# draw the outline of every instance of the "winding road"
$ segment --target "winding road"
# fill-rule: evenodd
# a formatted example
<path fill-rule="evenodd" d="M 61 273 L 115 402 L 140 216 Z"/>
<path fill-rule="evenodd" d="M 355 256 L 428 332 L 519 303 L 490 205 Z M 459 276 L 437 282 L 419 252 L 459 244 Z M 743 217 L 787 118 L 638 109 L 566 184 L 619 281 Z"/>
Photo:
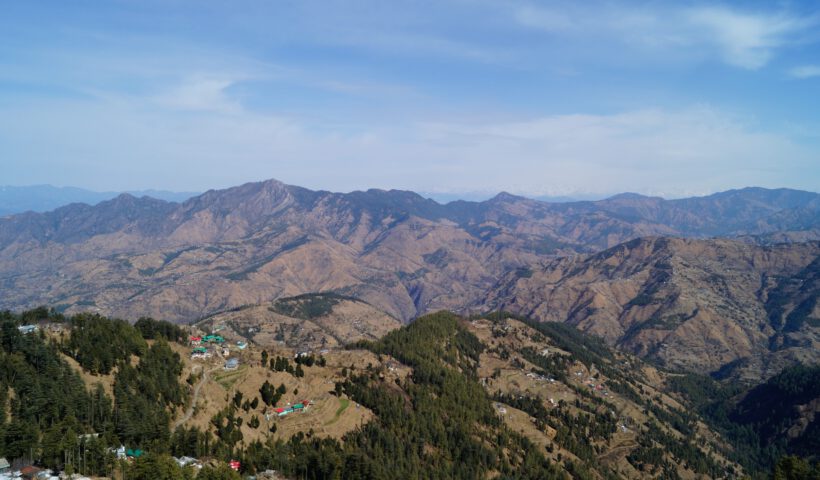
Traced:
<path fill-rule="evenodd" d="M 198 400 L 201 388 L 208 380 L 210 373 L 221 368 L 222 367 L 215 367 L 209 370 L 205 370 L 200 380 L 194 388 L 194 390 L 190 405 L 184 416 L 175 422 L 174 426 L 174 430 L 187 422 L 192 417 Z"/>

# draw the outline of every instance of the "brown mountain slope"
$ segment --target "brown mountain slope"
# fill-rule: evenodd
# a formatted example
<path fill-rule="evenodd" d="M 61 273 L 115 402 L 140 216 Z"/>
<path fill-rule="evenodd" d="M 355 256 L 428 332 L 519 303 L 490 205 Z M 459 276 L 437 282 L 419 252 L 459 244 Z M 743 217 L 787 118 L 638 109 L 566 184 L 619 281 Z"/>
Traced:
<path fill-rule="evenodd" d="M 507 275 L 485 300 L 475 306 L 481 309 L 505 309 L 544 321 L 566 322 L 603 338 L 610 344 L 658 361 L 664 366 L 704 372 L 733 371 L 734 375 L 756 379 L 777 373 L 785 364 L 798 360 L 814 363 L 820 361 L 820 311 L 817 307 L 818 286 L 817 273 L 820 244 L 812 243 L 763 247 L 727 240 L 701 240 L 662 238 L 648 238 L 635 240 L 591 256 L 560 259 Z"/>
<path fill-rule="evenodd" d="M 272 303 L 235 309 L 214 315 L 195 325 L 204 332 L 217 332 L 229 340 L 243 340 L 262 346 L 283 346 L 300 351 L 318 352 L 325 349 L 341 347 L 362 340 L 375 340 L 401 326 L 401 322 L 368 304 L 353 298 L 330 294 L 310 294 L 280 299 Z"/>
<path fill-rule="evenodd" d="M 477 371 L 481 382 L 494 400 L 498 413 L 512 430 L 523 433 L 534 443 L 546 449 L 548 458 L 579 460 L 597 473 L 612 470 L 620 478 L 654 478 L 663 470 L 659 478 L 698 478 L 733 477 L 741 468 L 725 458 L 724 453 L 730 450 L 723 439 L 693 414 L 690 405 L 673 395 L 667 385 L 674 375 L 655 368 L 630 355 L 608 349 L 592 339 L 565 328 L 553 328 L 549 325 L 534 325 L 497 315 L 492 318 L 474 318 L 466 327 L 485 345 Z M 647 463 L 646 453 L 657 445 L 662 453 Z"/>
<path fill-rule="evenodd" d="M 44 304 L 58 305 L 70 311 L 93 310 L 128 318 L 150 315 L 185 322 L 227 309 L 309 292 L 334 291 L 360 298 L 405 321 L 421 313 L 478 302 L 504 273 L 562 255 L 597 251 L 637 237 L 652 235 L 710 235 L 715 233 L 755 235 L 771 234 L 772 225 L 802 235 L 802 239 L 816 238 L 817 193 L 753 189 L 693 199 L 694 204 L 629 195 L 598 202 L 551 204 L 503 194 L 485 202 L 454 202 L 443 205 L 410 192 L 373 190 L 344 194 L 302 189 L 271 180 L 205 193 L 180 204 L 124 195 L 92 207 L 76 203 L 44 214 L 29 213 L 0 219 L 0 308 L 19 309 Z"/>

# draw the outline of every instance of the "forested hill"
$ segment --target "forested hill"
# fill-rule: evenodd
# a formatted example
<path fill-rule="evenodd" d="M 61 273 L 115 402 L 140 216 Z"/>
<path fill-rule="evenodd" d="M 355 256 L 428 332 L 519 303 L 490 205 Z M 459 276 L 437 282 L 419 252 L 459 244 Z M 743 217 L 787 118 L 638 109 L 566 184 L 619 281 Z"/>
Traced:
<path fill-rule="evenodd" d="M 295 356 L 290 346 L 254 343 L 231 354 L 243 362 L 237 373 L 223 372 L 222 364 L 188 360 L 185 328 L 144 317 L 134 325 L 88 313 L 67 317 L 52 310 L 40 309 L 19 314 L 3 313 L 0 317 L 0 453 L 16 465 L 33 462 L 42 467 L 100 475 L 122 472 L 132 479 L 194 478 L 194 469 L 179 467 L 170 455 L 196 457 L 204 466 L 197 479 L 239 478 L 224 462 L 237 458 L 244 474 L 275 469 L 287 478 L 338 479 L 383 479 L 406 478 L 455 479 L 497 478 L 506 479 L 723 478 L 764 477 L 786 453 L 804 456 L 781 460 L 780 473 L 806 470 L 817 447 L 817 368 L 789 370 L 748 393 L 705 377 L 666 373 L 563 324 L 533 322 L 504 313 L 464 318 L 445 312 L 425 316 L 375 341 L 361 341 L 346 348 L 331 348 L 319 356 Z M 298 397 L 315 408 L 285 420 L 265 417 L 272 409 Z M 121 445 L 145 455 L 128 461 L 117 460 L 111 448 Z M 37 331 L 17 328 L 25 324 L 40 325 Z M 340 405 L 326 414 L 324 405 Z"/>
<path fill-rule="evenodd" d="M 173 411 L 186 403 L 188 393 L 179 382 L 182 361 L 162 336 L 149 345 L 143 335 L 153 338 L 150 330 L 140 331 L 126 322 L 82 314 L 69 319 L 46 309 L 17 315 L 0 313 L 0 416 L 0 452 L 11 460 L 24 463 L 32 461 L 51 468 L 66 468 L 101 475 L 111 473 L 115 467 L 113 458 L 107 448 L 124 444 L 155 450 L 169 449 L 171 437 L 168 427 Z M 114 373 L 113 396 L 106 392 L 101 383 L 91 386 L 84 383 L 79 372 L 70 366 L 65 357 L 73 358 L 84 372 L 100 374 Z M 35 320 L 51 327 L 26 334 L 17 329 L 19 325 Z M 144 319 L 143 326 L 154 323 Z M 179 328 L 170 325 L 170 333 Z M 79 437 L 86 434 L 95 434 L 86 438 Z M 82 459 L 76 455 L 82 450 Z"/>

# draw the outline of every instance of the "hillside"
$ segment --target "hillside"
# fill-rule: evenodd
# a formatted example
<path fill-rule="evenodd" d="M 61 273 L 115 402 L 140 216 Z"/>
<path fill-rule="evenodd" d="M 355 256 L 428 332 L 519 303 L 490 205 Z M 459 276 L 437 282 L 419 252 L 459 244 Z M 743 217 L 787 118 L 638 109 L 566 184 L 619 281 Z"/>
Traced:
<path fill-rule="evenodd" d="M 674 479 L 763 477 L 783 454 L 811 452 L 816 438 L 816 369 L 792 369 L 749 391 L 704 377 L 665 372 L 563 324 L 537 322 L 503 313 L 465 319 L 446 312 L 427 315 L 376 340 L 304 353 L 275 339 L 260 337 L 241 348 L 233 338 L 218 346 L 206 344 L 210 357 L 192 357 L 187 335 L 210 333 L 196 329 L 189 333 L 165 322 L 143 319 L 135 325 L 91 315 L 67 317 L 41 309 L 19 315 L 4 314 L 0 328 L 0 401 L 0 447 L 15 463 L 29 459 L 49 468 L 80 467 L 79 460 L 65 451 L 84 450 L 83 471 L 90 473 L 124 472 L 131 478 L 144 478 L 157 468 L 179 469 L 168 456 L 191 456 L 208 468 L 221 468 L 228 459 L 239 459 L 246 474 L 272 469 L 291 479 L 309 472 L 309 478 L 503 478 Z M 121 444 L 147 452 L 145 457 L 125 464 L 104 449 Z M 290 299 L 277 307 L 295 313 L 317 312 L 305 302 L 328 298 L 323 295 Z M 41 332 L 24 334 L 15 327 L 24 321 L 41 325 Z M 344 315 L 345 302 L 361 303 L 336 297 L 333 314 Z M 192 478 L 193 473 L 182 469 L 169 478 Z M 239 360 L 237 368 L 225 368 L 226 357 Z M 75 433 L 96 433 L 82 441 Z M 233 335 L 227 325 L 218 332 Z"/>
<path fill-rule="evenodd" d="M 479 377 L 494 400 L 496 408 L 510 428 L 522 432 L 533 442 L 544 447 L 552 460 L 570 459 L 602 476 L 613 475 L 622 478 L 713 478 L 732 477 L 741 473 L 737 464 L 725 457 L 732 449 L 706 425 L 689 412 L 689 405 L 672 396 L 666 385 L 671 376 L 630 356 L 615 352 L 596 339 L 584 336 L 570 327 L 557 324 L 541 324 L 505 315 L 493 315 L 488 318 L 475 318 L 467 327 L 487 347 L 481 357 Z"/>
<path fill-rule="evenodd" d="M 306 294 L 301 296 L 282 298 L 268 304 L 238 308 L 206 318 L 195 325 L 204 331 L 218 331 L 227 339 L 244 340 L 260 345 L 281 345 L 300 351 L 315 351 L 344 346 L 362 340 L 375 340 L 401 326 L 401 322 L 359 300 L 334 294 Z"/>
<path fill-rule="evenodd" d="M 797 366 L 786 369 L 768 381 L 750 390 L 730 412 L 730 419 L 735 423 L 752 426 L 759 436 L 763 444 L 775 444 L 794 453 L 816 460 L 820 459 L 820 365 L 811 367 Z"/>
<path fill-rule="evenodd" d="M 602 338 L 609 344 L 652 360 L 668 368 L 719 374 L 754 382 L 775 374 L 785 366 L 798 361 L 812 364 L 820 362 L 820 312 L 816 303 L 820 294 L 817 273 L 820 243 L 758 246 L 732 240 L 702 240 L 663 238 L 646 238 L 634 240 L 593 255 L 559 259 L 516 271 L 505 276 L 486 298 L 473 307 L 479 310 L 505 309 L 543 321 L 564 322 Z"/>
<path fill-rule="evenodd" d="M 41 304 L 55 305 L 68 312 L 88 310 L 134 319 L 147 314 L 185 322 L 244 305 L 262 304 L 278 298 L 326 290 L 360 298 L 404 322 L 424 312 L 460 308 L 482 298 L 504 273 L 566 255 L 595 252 L 637 237 L 656 235 L 694 236 L 739 235 L 753 243 L 788 239 L 811 240 L 818 238 L 818 194 L 788 190 L 747 189 L 691 199 L 670 200 L 625 194 L 597 202 L 546 203 L 502 193 L 486 202 L 457 201 L 442 205 L 411 192 L 372 190 L 344 194 L 309 190 L 271 180 L 205 193 L 179 204 L 125 195 L 95 205 L 73 204 L 45 213 L 26 213 L 0 219 L 0 286 L 6 293 L 0 301 L 0 308 L 32 308 Z"/>

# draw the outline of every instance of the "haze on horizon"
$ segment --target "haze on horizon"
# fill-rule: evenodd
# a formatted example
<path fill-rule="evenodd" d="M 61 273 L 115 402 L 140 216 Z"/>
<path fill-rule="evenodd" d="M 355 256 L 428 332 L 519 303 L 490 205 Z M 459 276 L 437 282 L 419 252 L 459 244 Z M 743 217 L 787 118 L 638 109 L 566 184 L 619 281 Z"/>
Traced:
<path fill-rule="evenodd" d="M 816 191 L 820 185 L 820 56 L 820 7 L 813 1 L 667 4 L 645 2 L 407 1 L 301 1 L 285 5 L 262 2 L 122 0 L 111 2 L 13 2 L 0 17 L 0 168 L 2 185 L 54 184 L 101 191 L 154 189 L 200 191 L 271 178 L 314 189 L 341 191 L 372 188 L 396 188 L 449 196 L 504 191 L 532 196 L 603 195 L 626 191 L 674 198 L 748 186 L 785 187 Z"/>

